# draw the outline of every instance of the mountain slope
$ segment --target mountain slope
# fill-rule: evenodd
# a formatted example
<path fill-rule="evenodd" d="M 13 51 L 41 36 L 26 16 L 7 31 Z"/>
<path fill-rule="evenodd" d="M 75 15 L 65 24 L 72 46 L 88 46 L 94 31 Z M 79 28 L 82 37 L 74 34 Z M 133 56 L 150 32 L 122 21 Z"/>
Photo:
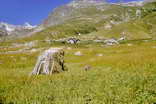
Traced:
<path fill-rule="evenodd" d="M 36 27 L 37 26 L 33 26 L 28 23 L 26 23 L 23 25 L 12 25 L 7 23 L 1 22 L 0 23 L 0 29 L 1 33 L 0 31 L 0 36 L 9 36 L 13 37 L 26 35 L 27 34 L 33 31 Z"/>
<path fill-rule="evenodd" d="M 96 39 L 117 38 L 122 37 L 124 34 L 128 40 L 147 39 L 155 38 L 156 33 L 155 30 L 156 25 L 155 20 L 156 12 L 155 14 L 156 2 L 142 3 L 145 5 L 141 6 L 130 6 L 126 4 L 111 4 L 105 3 L 100 1 L 95 3 L 95 0 L 91 2 L 87 0 L 74 0 L 74 1 L 70 3 L 58 8 L 54 10 L 44 22 L 44 23 L 40 25 L 45 28 L 45 29 L 40 32 L 35 33 L 35 34 L 28 37 L 26 37 L 20 40 L 28 41 L 39 40 L 49 40 L 65 38 L 74 37 L 72 36 L 82 39 Z"/>

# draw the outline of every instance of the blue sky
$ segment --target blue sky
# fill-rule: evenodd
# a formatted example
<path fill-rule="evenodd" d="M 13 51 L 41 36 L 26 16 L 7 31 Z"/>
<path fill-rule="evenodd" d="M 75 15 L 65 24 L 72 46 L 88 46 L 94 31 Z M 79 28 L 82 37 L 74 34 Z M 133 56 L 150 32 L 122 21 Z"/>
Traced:
<path fill-rule="evenodd" d="M 12 24 L 25 24 L 23 23 L 28 22 L 34 25 L 36 24 L 40 24 L 48 15 L 53 9 L 57 7 L 66 3 L 70 2 L 72 0 L 0 0 L 0 21 L 6 22 Z M 118 1 L 116 0 L 108 0 L 112 2 Z M 128 1 L 133 1 L 131 0 L 125 0 Z"/>

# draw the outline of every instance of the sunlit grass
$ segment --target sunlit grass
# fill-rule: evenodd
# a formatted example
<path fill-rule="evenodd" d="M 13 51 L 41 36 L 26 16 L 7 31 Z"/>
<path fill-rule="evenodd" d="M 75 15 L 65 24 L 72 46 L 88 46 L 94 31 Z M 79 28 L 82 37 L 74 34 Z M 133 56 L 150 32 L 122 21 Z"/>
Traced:
<path fill-rule="evenodd" d="M 65 61 L 68 68 L 68 71 L 50 76 L 38 76 L 30 77 L 29 75 L 33 68 L 35 64 L 39 52 L 35 53 L 28 53 L 6 54 L 1 54 L 0 57 L 0 102 L 7 104 L 30 104 L 34 103 L 41 104 L 84 104 L 88 103 L 95 104 L 113 104 L 111 103 L 119 104 L 117 103 L 126 104 L 151 104 L 156 102 L 156 66 L 156 42 L 144 42 L 142 43 L 130 43 L 133 45 L 128 47 L 127 43 L 115 46 L 107 46 L 107 47 L 96 44 L 89 46 L 69 46 L 73 49 L 69 50 L 65 48 L 66 55 L 65 56 Z M 87 71 L 83 70 L 85 65 L 91 65 L 91 70 Z M 78 51 L 81 51 L 83 55 L 81 56 L 75 56 L 74 53 Z M 103 56 L 97 56 L 97 54 L 103 54 Z"/>

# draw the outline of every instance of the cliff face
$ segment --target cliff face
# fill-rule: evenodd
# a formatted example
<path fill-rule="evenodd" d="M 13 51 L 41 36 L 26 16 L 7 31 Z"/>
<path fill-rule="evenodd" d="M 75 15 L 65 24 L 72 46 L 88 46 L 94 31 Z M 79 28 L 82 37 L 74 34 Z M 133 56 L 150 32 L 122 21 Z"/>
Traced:
<path fill-rule="evenodd" d="M 54 12 L 51 12 L 46 20 L 45 19 L 42 25 L 45 27 L 47 27 L 63 23 L 66 21 L 77 18 L 89 19 L 93 21 L 95 21 L 95 19 L 98 21 L 105 19 L 108 20 L 111 18 L 115 19 L 116 20 L 122 20 L 119 22 L 127 21 L 130 19 L 134 19 L 136 16 L 136 11 L 141 8 L 144 4 L 146 2 L 140 1 L 136 2 L 120 3 L 111 3 L 113 4 L 108 3 L 103 0 L 74 0 L 69 3 L 63 6 L 57 8 L 52 11 Z"/>
<path fill-rule="evenodd" d="M 100 36 L 105 38 L 110 37 L 121 37 L 121 34 L 124 33 L 126 34 L 128 39 L 144 39 L 154 37 L 156 32 L 155 31 L 155 19 L 154 17 L 156 12 L 155 11 L 156 6 L 155 4 L 156 2 L 153 3 L 139 1 L 138 2 L 118 3 L 107 3 L 100 0 L 101 1 L 91 0 L 73 0 L 73 1 L 61 7 L 56 8 L 42 24 L 45 28 L 40 34 L 54 38 L 62 38 L 66 37 L 75 36 L 80 33 L 80 34 L 89 35 L 87 38 L 92 37 L 96 37 Z"/>
<path fill-rule="evenodd" d="M 50 26 L 62 23 L 67 20 L 79 17 L 81 16 L 81 17 L 85 15 L 88 15 L 83 12 L 87 12 L 85 11 L 90 12 L 91 12 L 94 7 L 94 9 L 103 8 L 105 7 L 103 6 L 107 4 L 101 0 L 74 0 L 68 4 L 65 5 L 55 9 L 54 10 L 43 23 L 44 26 Z M 91 7 L 92 9 L 90 9 Z M 88 10 L 89 9 L 91 10 Z"/>

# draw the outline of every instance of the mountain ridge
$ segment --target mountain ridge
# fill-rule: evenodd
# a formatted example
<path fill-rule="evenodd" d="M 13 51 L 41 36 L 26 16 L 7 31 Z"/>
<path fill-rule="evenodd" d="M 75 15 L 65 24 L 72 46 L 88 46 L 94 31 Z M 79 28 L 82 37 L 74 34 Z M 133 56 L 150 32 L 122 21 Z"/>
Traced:
<path fill-rule="evenodd" d="M 155 32 L 154 32 L 153 28 L 152 29 L 148 28 L 151 27 L 151 22 L 143 22 L 144 18 L 154 12 L 156 7 L 154 1 L 143 1 L 145 2 L 140 1 L 136 2 L 120 3 L 107 3 L 102 1 L 102 0 L 98 1 L 94 0 L 75 0 L 67 4 L 57 8 L 52 11 L 44 22 L 35 29 L 36 31 L 29 33 L 28 38 L 32 38 L 32 39 L 29 40 L 33 40 L 33 36 L 35 39 L 39 39 L 41 36 L 42 38 L 41 39 L 54 38 L 52 39 L 59 38 L 63 38 L 73 36 L 77 36 L 77 34 L 86 34 L 80 37 L 101 37 L 105 38 L 120 37 L 123 32 L 127 33 L 127 39 L 135 39 L 148 38 L 153 37 Z M 150 17 L 151 21 L 152 21 L 156 20 L 152 17 Z M 133 21 L 137 25 L 137 26 L 133 25 Z M 152 23 L 152 27 L 156 25 Z M 138 35 L 133 35 L 136 34 Z"/>
<path fill-rule="evenodd" d="M 38 26 L 34 26 L 30 25 L 27 21 L 24 25 L 14 25 L 3 22 L 0 22 L 0 31 L 3 31 L 4 33 L 1 32 L 0 36 L 4 36 L 17 35 L 24 35 L 28 33 L 30 32 L 28 31 L 31 31 L 37 27 Z"/>

